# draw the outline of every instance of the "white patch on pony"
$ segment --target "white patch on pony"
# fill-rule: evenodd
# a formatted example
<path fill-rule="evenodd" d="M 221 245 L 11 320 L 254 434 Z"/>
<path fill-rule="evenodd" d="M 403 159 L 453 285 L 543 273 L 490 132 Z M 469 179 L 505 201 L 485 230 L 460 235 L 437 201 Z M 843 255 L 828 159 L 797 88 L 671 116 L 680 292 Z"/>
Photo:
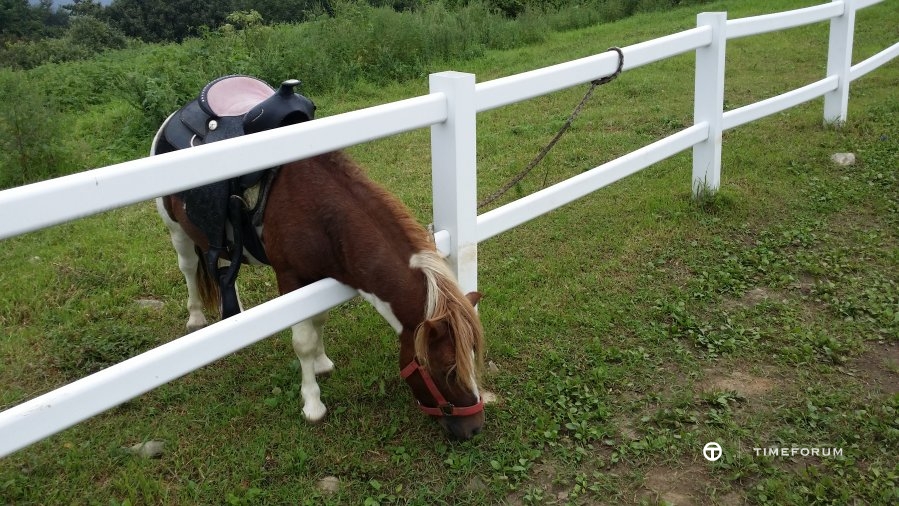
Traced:
<path fill-rule="evenodd" d="M 376 296 L 374 294 L 359 290 L 359 294 L 376 309 L 381 316 L 390 324 L 397 334 L 401 333 L 403 329 L 403 325 L 401 323 L 396 317 L 392 310 L 390 304 L 380 299 Z"/>
<path fill-rule="evenodd" d="M 194 249 L 195 245 L 180 225 L 171 219 L 164 205 L 163 200 L 160 196 L 156 201 L 157 212 L 169 231 L 171 240 L 177 255 L 179 268 L 185 279 L 188 293 L 187 306 L 189 317 L 187 324 L 188 333 L 207 326 L 207 321 L 203 313 L 203 304 L 200 298 L 197 276 L 197 266 L 199 258 Z"/>
<path fill-rule="evenodd" d="M 473 372 L 469 379 L 469 385 L 471 385 L 473 395 L 478 399 L 481 400 L 481 396 L 477 382 Z M 473 350 L 471 353 L 472 363 L 475 363 L 476 358 Z"/>
<path fill-rule="evenodd" d="M 292 327 L 292 344 L 301 366 L 301 394 L 304 402 L 303 409 L 304 416 L 309 422 L 316 423 L 324 418 L 327 411 L 326 407 L 321 401 L 321 392 L 316 380 L 316 373 L 327 372 L 328 366 L 333 369 L 333 363 L 325 356 L 322 338 L 322 328 L 325 322 L 327 313 L 322 313 L 309 319 L 299 322 Z"/>
<path fill-rule="evenodd" d="M 485 404 L 493 404 L 497 402 L 498 398 L 496 394 L 490 391 L 484 390 L 482 395 L 482 399 Z"/>

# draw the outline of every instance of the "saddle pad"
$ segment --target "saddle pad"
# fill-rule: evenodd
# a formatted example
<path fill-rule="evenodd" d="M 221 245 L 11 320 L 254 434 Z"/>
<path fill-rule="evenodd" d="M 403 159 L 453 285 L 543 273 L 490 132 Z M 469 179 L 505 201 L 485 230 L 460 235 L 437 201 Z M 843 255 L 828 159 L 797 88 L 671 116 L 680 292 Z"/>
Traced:
<path fill-rule="evenodd" d="M 220 117 L 244 115 L 252 108 L 274 94 L 274 89 L 263 81 L 247 76 L 227 76 L 216 80 L 206 86 L 200 96 L 201 105 L 214 115 Z"/>

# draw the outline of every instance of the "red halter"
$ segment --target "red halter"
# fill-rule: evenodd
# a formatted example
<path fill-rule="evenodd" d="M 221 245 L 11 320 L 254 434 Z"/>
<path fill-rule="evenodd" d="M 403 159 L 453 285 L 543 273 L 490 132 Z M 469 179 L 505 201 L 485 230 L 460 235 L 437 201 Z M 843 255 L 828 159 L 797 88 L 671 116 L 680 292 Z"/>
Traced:
<path fill-rule="evenodd" d="M 424 413 L 434 416 L 469 416 L 483 411 L 484 405 L 483 400 L 479 397 L 478 402 L 472 406 L 464 407 L 457 407 L 447 401 L 438 389 L 427 370 L 418 363 L 417 359 L 413 358 L 411 362 L 401 370 L 401 377 L 408 382 L 408 378 L 417 371 L 437 404 L 437 407 L 427 407 L 418 402 L 418 406 Z"/>

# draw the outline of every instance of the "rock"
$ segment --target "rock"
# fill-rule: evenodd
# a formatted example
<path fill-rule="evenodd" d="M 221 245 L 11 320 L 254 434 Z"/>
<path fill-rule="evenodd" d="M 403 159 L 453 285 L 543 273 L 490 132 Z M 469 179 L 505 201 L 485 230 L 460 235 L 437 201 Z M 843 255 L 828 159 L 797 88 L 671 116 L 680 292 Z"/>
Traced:
<path fill-rule="evenodd" d="M 487 485 L 479 476 L 476 475 L 471 478 L 466 486 L 466 490 L 470 492 L 477 492 L 485 490 L 488 488 Z"/>
<path fill-rule="evenodd" d="M 323 494 L 330 495 L 335 493 L 339 490 L 340 484 L 339 479 L 334 476 L 326 476 L 318 481 L 316 486 Z"/>
<path fill-rule="evenodd" d="M 842 166 L 850 166 L 856 164 L 856 158 L 854 153 L 836 153 L 831 156 L 831 160 L 836 164 Z"/>
<path fill-rule="evenodd" d="M 156 440 L 152 440 L 136 444 L 126 449 L 133 454 L 145 458 L 157 458 L 161 457 L 164 450 L 165 442 Z"/>
<path fill-rule="evenodd" d="M 498 399 L 496 394 L 492 392 L 482 389 L 480 393 L 482 401 L 486 404 L 492 404 L 496 403 Z"/>
<path fill-rule="evenodd" d="M 145 298 L 136 300 L 137 305 L 144 308 L 155 310 L 162 310 L 164 306 L 164 302 L 154 299 Z"/>
<path fill-rule="evenodd" d="M 493 375 L 491 374 L 496 374 L 500 371 L 496 363 L 491 360 L 491 361 L 488 362 L 487 367 L 487 373 Z"/>

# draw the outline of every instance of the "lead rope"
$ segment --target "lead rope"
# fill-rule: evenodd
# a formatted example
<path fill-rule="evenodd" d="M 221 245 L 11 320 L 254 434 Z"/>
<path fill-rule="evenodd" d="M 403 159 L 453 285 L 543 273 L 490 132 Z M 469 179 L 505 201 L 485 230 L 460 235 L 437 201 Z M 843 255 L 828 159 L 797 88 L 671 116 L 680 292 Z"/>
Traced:
<path fill-rule="evenodd" d="M 478 209 L 483 208 L 502 196 L 527 176 L 542 160 L 560 139 L 580 113 L 582 108 L 592 95 L 597 86 L 606 84 L 612 81 L 618 77 L 622 71 L 624 62 L 624 56 L 622 50 L 617 47 L 610 47 L 607 52 L 615 51 L 618 55 L 618 66 L 614 73 L 604 77 L 591 81 L 591 85 L 585 95 L 556 135 L 524 169 L 501 188 L 478 203 Z M 544 177 L 544 187 L 546 182 Z"/>

